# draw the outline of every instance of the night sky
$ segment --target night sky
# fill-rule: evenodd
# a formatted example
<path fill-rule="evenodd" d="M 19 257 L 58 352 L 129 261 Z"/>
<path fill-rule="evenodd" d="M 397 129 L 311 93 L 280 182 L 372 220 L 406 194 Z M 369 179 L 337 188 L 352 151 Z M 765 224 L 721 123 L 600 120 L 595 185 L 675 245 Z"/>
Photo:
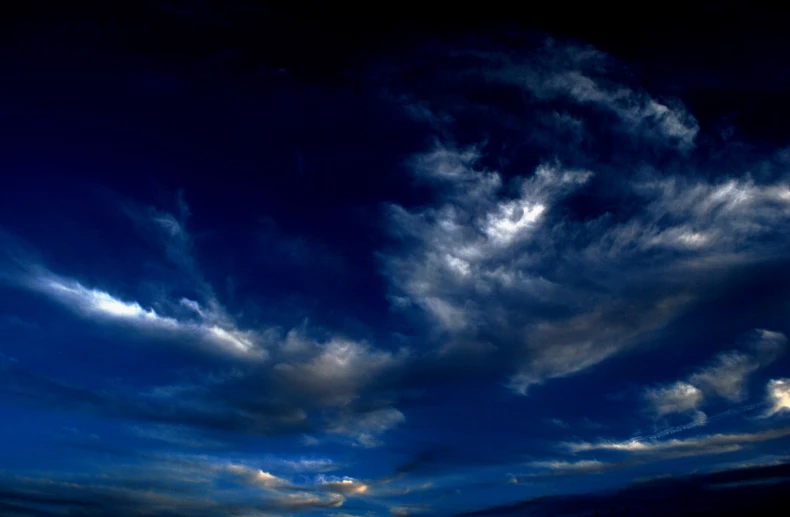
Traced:
<path fill-rule="evenodd" d="M 627 7 L 558 3 L 538 9 L 495 2 L 486 5 L 262 3 L 161 0 L 128 2 L 12 2 L 0 12 L 0 513 L 12 517 L 536 516 L 742 515 L 790 505 L 790 73 L 790 14 L 731 2 L 646 3 Z"/>

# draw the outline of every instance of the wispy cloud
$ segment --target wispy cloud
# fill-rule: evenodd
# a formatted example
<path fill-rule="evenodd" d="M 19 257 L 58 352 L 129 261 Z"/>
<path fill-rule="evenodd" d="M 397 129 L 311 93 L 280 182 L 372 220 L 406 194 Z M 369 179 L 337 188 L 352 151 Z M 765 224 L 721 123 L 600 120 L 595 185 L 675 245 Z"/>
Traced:
<path fill-rule="evenodd" d="M 30 288 L 41 292 L 86 318 L 102 323 L 123 323 L 128 324 L 142 331 L 153 331 L 165 335 L 169 333 L 176 337 L 193 337 L 214 345 L 218 350 L 251 358 L 264 359 L 267 354 L 253 331 L 242 331 L 230 325 L 221 326 L 213 321 L 218 318 L 202 309 L 197 302 L 190 302 L 190 308 L 196 309 L 199 319 L 192 320 L 161 314 L 152 308 L 144 308 L 139 302 L 121 299 L 103 290 L 86 287 L 77 281 L 46 272 L 42 273 L 29 279 L 27 284 Z"/>
<path fill-rule="evenodd" d="M 606 470 L 607 464 L 597 460 L 584 460 L 574 461 L 555 460 L 551 461 L 537 461 L 530 463 L 530 466 L 542 469 L 545 469 L 564 474 L 573 473 L 594 473 Z"/>
<path fill-rule="evenodd" d="M 276 324 L 243 324 L 225 308 L 202 273 L 195 257 L 195 242 L 186 226 L 190 211 L 182 195 L 178 195 L 175 214 L 126 204 L 124 209 L 143 236 L 159 247 L 184 280 L 178 290 L 163 280 L 151 289 L 155 294 L 143 302 L 109 288 L 89 285 L 81 280 L 53 273 L 32 252 L 16 253 L 11 257 L 19 270 L 13 277 L 15 285 L 38 292 L 95 325 L 126 327 L 125 337 L 147 342 L 160 342 L 191 350 L 190 356 L 199 364 L 210 364 L 216 355 L 223 357 L 222 368 L 231 368 L 219 382 L 198 376 L 190 381 L 151 387 L 136 398 L 112 388 L 96 396 L 102 402 L 91 405 L 91 411 L 124 412 L 131 418 L 142 420 L 138 435 L 172 444 L 204 446 L 207 441 L 186 439 L 188 427 L 270 433 L 288 430 L 325 432 L 346 436 L 359 445 L 370 447 L 380 444 L 382 435 L 406 417 L 390 405 L 375 411 L 367 402 L 367 393 L 385 378 L 394 377 L 410 358 L 408 350 L 385 350 L 367 342 L 325 331 L 323 340 L 306 335 L 307 326 L 284 333 Z M 24 391 L 35 391 L 45 400 L 69 395 L 54 382 L 35 382 L 19 374 Z M 24 249 L 13 240 L 11 251 Z M 192 297 L 169 295 L 190 292 Z"/>
<path fill-rule="evenodd" d="M 142 438 L 153 440 L 177 446 L 195 449 L 212 448 L 219 448 L 225 444 L 221 441 L 196 435 L 193 429 L 182 425 L 172 425 L 161 424 L 157 425 L 134 426 L 133 430 L 136 435 Z"/>
<path fill-rule="evenodd" d="M 569 442 L 564 444 L 567 449 L 572 452 L 607 451 L 614 451 L 642 455 L 656 455 L 664 458 L 724 453 L 741 449 L 744 445 L 781 438 L 790 435 L 790 428 L 782 428 L 750 433 L 715 434 L 684 439 L 652 440 L 634 439 L 623 441 L 580 442 Z"/>
<path fill-rule="evenodd" d="M 723 353 L 716 357 L 715 361 L 690 377 L 689 382 L 700 387 L 707 392 L 724 398 L 733 402 L 741 402 L 745 396 L 745 384 L 748 376 L 759 368 L 759 362 L 751 356 L 737 352 Z"/>
<path fill-rule="evenodd" d="M 331 422 L 328 429 L 330 433 L 346 435 L 351 437 L 360 445 L 367 448 L 378 446 L 380 442 L 377 437 L 381 434 L 395 427 L 405 421 L 405 415 L 395 408 L 384 408 L 362 413 L 341 413 Z"/>
<path fill-rule="evenodd" d="M 346 476 L 330 476 L 322 474 L 292 478 L 262 469 L 250 461 L 239 462 L 220 456 L 180 454 L 145 454 L 137 457 L 135 463 L 123 463 L 109 467 L 96 474 L 89 473 L 64 475 L 52 473 L 47 478 L 33 477 L 0 476 L 4 489 L 0 495 L 0 505 L 10 501 L 47 504 L 53 508 L 53 515 L 71 508 L 91 507 L 99 512 L 122 516 L 135 515 L 142 505 L 152 511 L 178 516 L 194 515 L 209 517 L 239 513 L 245 515 L 277 515 L 342 508 L 349 498 L 359 498 L 368 504 L 389 506 L 394 499 L 423 487 L 397 486 L 380 490 L 381 481 L 369 482 Z M 266 462 L 274 466 L 273 458 L 267 458 Z M 278 466 L 289 468 L 284 462 Z"/>
<path fill-rule="evenodd" d="M 440 146 L 414 161 L 415 175 L 444 186 L 443 204 L 418 211 L 408 211 L 399 206 L 392 207 L 391 216 L 395 234 L 416 244 L 401 255 L 386 255 L 387 268 L 401 308 L 417 307 L 423 310 L 437 328 L 450 335 L 450 341 L 444 341 L 443 350 L 452 350 L 453 343 L 463 344 L 464 350 L 477 341 L 479 351 L 517 355 L 522 366 L 509 384 L 516 392 L 525 393 L 529 387 L 546 379 L 566 376 L 583 370 L 600 362 L 632 344 L 642 336 L 665 325 L 690 299 L 688 295 L 677 293 L 640 301 L 645 306 L 633 311 L 633 318 L 625 319 L 620 316 L 629 302 L 610 297 L 598 299 L 590 292 L 590 305 L 568 318 L 531 321 L 525 319 L 525 313 L 540 313 L 541 307 L 572 304 L 575 288 L 552 281 L 537 272 L 546 269 L 547 256 L 539 250 L 556 248 L 555 238 L 562 238 L 564 230 L 552 207 L 575 191 L 584 187 L 593 175 L 590 171 L 567 169 L 555 164 L 543 164 L 530 176 L 513 180 L 514 197 L 505 195 L 505 185 L 500 173 L 477 167 L 481 154 L 475 149 L 461 150 Z M 483 336 L 495 338 L 496 346 L 484 346 Z M 508 350 L 497 350 L 502 343 L 508 343 Z"/>
<path fill-rule="evenodd" d="M 434 190 L 433 201 L 420 207 L 389 206 L 389 228 L 400 244 L 380 254 L 390 283 L 392 308 L 426 324 L 426 337 L 442 355 L 476 353 L 487 367 L 499 368 L 511 389 L 522 395 L 545 380 L 575 375 L 652 338 L 709 295 L 703 285 L 714 282 L 718 271 L 770 259 L 781 251 L 774 245 L 790 217 L 790 184 L 785 174 L 765 174 L 759 181 L 748 172 L 754 163 L 736 164 L 720 177 L 649 169 L 612 177 L 611 157 L 589 158 L 589 146 L 569 144 L 548 121 L 557 119 L 556 101 L 563 100 L 577 106 L 616 115 L 605 119 L 608 138 L 625 143 L 616 158 L 632 164 L 631 144 L 653 144 L 669 154 L 694 148 L 700 126 L 679 101 L 653 97 L 611 72 L 620 65 L 594 49 L 551 41 L 526 52 L 523 58 L 513 53 L 456 48 L 425 56 L 442 64 L 425 72 L 425 79 L 440 88 L 405 94 L 406 110 L 419 105 L 422 121 L 429 120 L 436 137 L 433 146 L 407 161 L 416 180 Z M 505 142 L 490 145 L 482 135 L 477 143 L 457 143 L 451 122 L 456 115 L 486 118 L 493 109 L 493 118 L 521 134 L 535 128 L 535 119 L 546 126 L 542 134 L 528 136 L 539 144 L 534 166 L 509 169 Z M 745 397 L 744 380 L 753 369 L 752 360 L 738 354 L 722 358 L 687 384 L 737 402 Z M 450 77 L 506 86 L 529 107 L 529 120 L 514 120 L 518 115 L 499 118 L 501 109 L 464 98 L 446 81 Z M 610 211 L 578 214 L 578 197 L 601 195 L 606 188 Z M 561 118 L 588 139 L 596 136 L 566 112 Z M 397 82 L 397 66 L 387 87 L 407 90 L 410 86 Z M 686 403 L 693 410 L 705 399 Z"/>
<path fill-rule="evenodd" d="M 324 343 L 306 337 L 297 330 L 291 330 L 279 348 L 279 360 L 274 367 L 274 374 L 304 397 L 324 406 L 344 406 L 352 402 L 359 392 L 379 376 L 391 373 L 403 364 L 408 358 L 408 352 L 404 348 L 397 353 L 377 349 L 369 344 L 339 337 L 335 337 Z"/>
<path fill-rule="evenodd" d="M 774 361 L 784 350 L 787 340 L 783 333 L 762 329 L 756 329 L 749 335 L 748 352 L 732 351 L 720 353 L 708 364 L 689 376 L 687 380 L 677 381 L 669 385 L 645 388 L 644 397 L 651 411 L 659 418 L 674 413 L 694 413 L 697 425 L 704 424 L 706 417 L 699 409 L 709 397 L 721 397 L 733 403 L 743 402 L 746 397 L 746 384 L 750 375 Z"/>
<path fill-rule="evenodd" d="M 651 97 L 646 93 L 612 81 L 606 77 L 606 71 L 616 67 L 616 63 L 603 53 L 591 47 L 569 45 L 548 39 L 538 51 L 525 58 L 518 58 L 515 54 L 474 50 L 458 50 L 452 54 L 457 57 L 473 57 L 479 60 L 480 73 L 487 79 L 517 86 L 543 102 L 562 98 L 584 105 L 590 105 L 616 114 L 625 130 L 634 135 L 657 140 L 669 140 L 684 150 L 693 147 L 699 128 L 696 121 L 677 100 L 662 102 Z"/>

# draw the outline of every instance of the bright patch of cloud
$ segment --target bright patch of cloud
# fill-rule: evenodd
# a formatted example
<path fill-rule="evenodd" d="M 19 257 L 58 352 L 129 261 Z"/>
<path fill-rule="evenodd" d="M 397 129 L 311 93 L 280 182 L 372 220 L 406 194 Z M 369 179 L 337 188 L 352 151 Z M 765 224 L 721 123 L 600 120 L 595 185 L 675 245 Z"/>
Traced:
<path fill-rule="evenodd" d="M 252 358 L 264 358 L 267 352 L 255 343 L 256 335 L 251 331 L 241 331 L 230 325 L 224 328 L 212 322 L 218 319 L 208 314 L 195 302 L 191 302 L 192 307 L 202 313 L 201 320 L 181 320 L 174 317 L 160 314 L 152 308 L 144 308 L 137 302 L 123 300 L 103 291 L 86 287 L 77 281 L 46 273 L 33 278 L 28 283 L 29 287 L 41 292 L 87 318 L 102 322 L 123 322 L 134 326 L 141 330 L 156 331 L 195 337 L 216 345 L 219 349 Z"/>
<path fill-rule="evenodd" d="M 703 399 L 703 394 L 701 390 L 695 386 L 686 382 L 679 381 L 669 386 L 656 388 L 649 388 L 645 393 L 645 398 L 655 412 L 657 416 L 661 417 L 673 413 L 682 413 L 688 411 L 697 410 Z"/>
<path fill-rule="evenodd" d="M 268 489 L 274 489 L 292 486 L 290 482 L 264 471 L 244 465 L 235 464 L 231 464 L 226 467 L 227 471 L 241 478 L 245 483 L 256 486 Z"/>
<path fill-rule="evenodd" d="M 770 406 L 765 416 L 772 416 L 790 411 L 790 378 L 782 378 L 770 380 L 767 386 L 768 398 Z"/>
<path fill-rule="evenodd" d="M 316 481 L 320 487 L 331 492 L 334 492 L 342 494 L 346 496 L 359 495 L 367 493 L 370 487 L 366 484 L 362 482 L 349 477 L 337 478 L 339 477 L 333 477 L 319 476 Z"/>
<path fill-rule="evenodd" d="M 273 367 L 277 376 L 299 394 L 323 406 L 343 406 L 353 401 L 361 390 L 380 376 L 393 370 L 403 364 L 408 357 L 407 351 L 403 350 L 398 354 L 376 349 L 369 344 L 336 337 L 323 344 L 310 339 L 295 331 L 291 331 L 280 348 L 281 360 Z"/>

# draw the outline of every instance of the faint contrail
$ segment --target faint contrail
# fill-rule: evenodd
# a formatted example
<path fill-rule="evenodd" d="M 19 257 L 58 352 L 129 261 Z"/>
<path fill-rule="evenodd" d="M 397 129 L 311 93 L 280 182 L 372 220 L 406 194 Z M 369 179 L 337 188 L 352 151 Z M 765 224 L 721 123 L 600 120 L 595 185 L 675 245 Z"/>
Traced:
<path fill-rule="evenodd" d="M 753 410 L 765 405 L 765 402 L 760 402 L 740 407 L 731 409 L 710 417 L 702 421 L 697 421 L 686 424 L 668 428 L 651 435 L 634 438 L 636 440 L 652 440 L 659 439 L 663 437 L 681 432 L 692 428 L 705 426 L 708 423 L 712 421 Z"/>

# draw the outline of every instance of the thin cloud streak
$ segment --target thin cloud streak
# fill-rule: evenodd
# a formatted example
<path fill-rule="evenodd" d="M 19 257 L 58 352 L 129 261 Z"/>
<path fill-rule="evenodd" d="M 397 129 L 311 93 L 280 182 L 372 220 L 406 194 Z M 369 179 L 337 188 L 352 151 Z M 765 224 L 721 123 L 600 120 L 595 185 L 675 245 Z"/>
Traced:
<path fill-rule="evenodd" d="M 32 288 L 45 294 L 54 300 L 90 319 L 94 319 L 100 322 L 118 322 L 127 323 L 141 330 L 156 331 L 166 333 L 174 333 L 198 337 L 214 345 L 220 350 L 252 359 L 264 359 L 268 353 L 255 342 L 256 338 L 253 332 L 240 330 L 233 328 L 223 328 L 209 321 L 185 321 L 169 316 L 161 315 L 152 308 L 143 308 L 138 302 L 121 300 L 104 291 L 85 287 L 77 281 L 50 274 L 43 274 L 31 279 L 28 284 Z"/>

